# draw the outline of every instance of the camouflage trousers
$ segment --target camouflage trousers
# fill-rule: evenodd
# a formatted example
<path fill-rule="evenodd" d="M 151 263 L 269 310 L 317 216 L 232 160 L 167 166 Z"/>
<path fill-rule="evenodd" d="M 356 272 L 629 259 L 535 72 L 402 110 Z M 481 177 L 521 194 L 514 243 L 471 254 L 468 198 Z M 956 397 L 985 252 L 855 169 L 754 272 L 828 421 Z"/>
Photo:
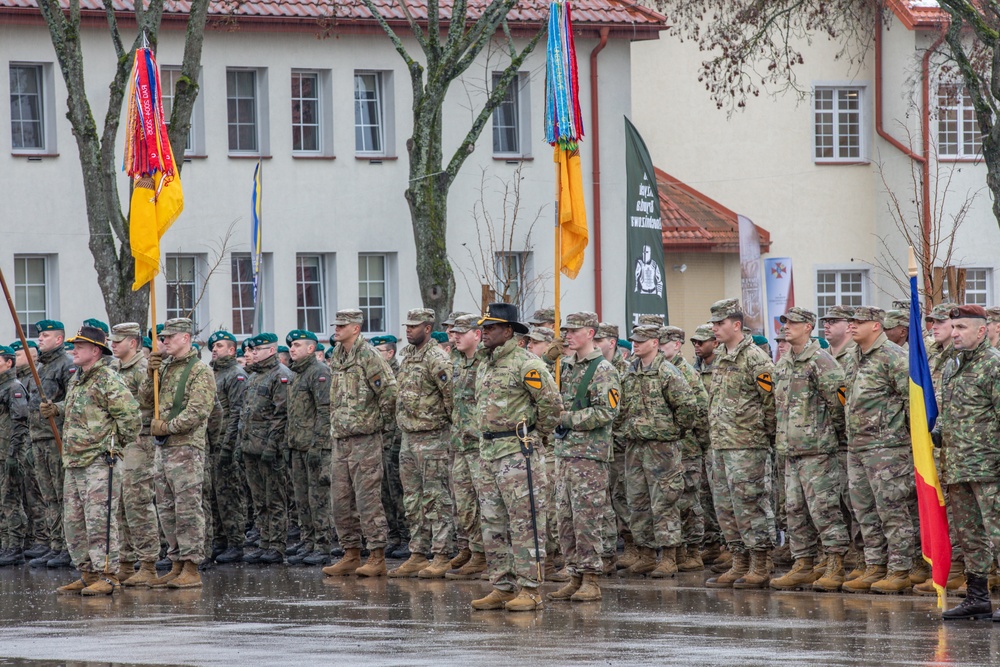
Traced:
<path fill-rule="evenodd" d="M 332 474 L 332 492 L 333 516 L 341 546 L 345 549 L 362 547 L 362 536 L 367 540 L 369 549 L 386 547 L 388 527 L 381 496 L 383 473 L 382 433 L 373 434 L 334 439 Z"/>
<path fill-rule="evenodd" d="M 787 530 L 785 470 L 787 455 L 774 453 L 772 467 L 773 474 L 772 481 L 772 505 L 774 509 L 776 530 L 779 532 Z"/>
<path fill-rule="evenodd" d="M 721 532 L 730 550 L 734 552 L 770 549 L 775 541 L 774 515 L 771 506 L 769 469 L 771 465 L 769 451 L 762 449 L 748 449 L 740 450 L 718 449 L 713 451 L 713 496 Z"/>
<path fill-rule="evenodd" d="M 403 488 L 400 480 L 399 459 L 401 446 L 399 442 L 392 442 L 383 434 L 383 474 L 381 486 L 381 496 L 388 527 L 388 541 L 393 542 L 409 542 L 409 531 L 403 506 Z"/>
<path fill-rule="evenodd" d="M 478 445 L 475 449 L 456 451 L 452 468 L 452 487 L 455 503 L 456 535 L 456 545 L 458 549 L 468 548 L 472 552 L 483 553 L 483 542 L 480 516 L 479 495 L 476 487 L 481 461 Z"/>
<path fill-rule="evenodd" d="M 573 575 L 602 573 L 602 560 L 607 542 L 606 527 L 607 509 L 609 501 L 608 488 L 608 462 L 579 458 L 560 457 L 555 483 L 560 544 L 569 572 Z"/>
<path fill-rule="evenodd" d="M 173 561 L 190 561 L 198 565 L 205 559 L 205 520 L 202 489 L 204 481 L 204 452 L 194 447 L 183 445 L 179 446 L 157 446 L 155 452 L 155 482 L 156 504 L 163 533 L 167 543 L 167 556 Z"/>
<path fill-rule="evenodd" d="M 117 573 L 119 569 L 119 532 L 117 524 L 118 505 L 120 500 L 122 469 L 120 463 L 111 468 L 100 457 L 88 466 L 67 468 L 64 477 L 63 497 L 64 501 L 63 521 L 66 543 L 73 565 L 82 572 L 102 572 Z M 110 514 L 108 505 L 109 477 L 112 470 L 114 475 L 111 491 Z M 110 517 L 110 533 L 107 530 Z M 110 543 L 105 538 L 110 534 Z"/>
<path fill-rule="evenodd" d="M 263 461 L 259 455 L 244 453 L 243 457 L 251 499 L 257 512 L 255 524 L 260 532 L 259 548 L 263 550 L 273 549 L 281 554 L 285 554 L 288 528 L 287 489 L 285 463 L 280 451 L 275 460 L 269 463 Z"/>
<path fill-rule="evenodd" d="M 35 461 L 35 473 L 45 510 L 46 540 L 52 550 L 64 551 L 63 510 L 63 466 L 54 439 L 34 440 L 32 444 Z"/>
<path fill-rule="evenodd" d="M 214 494 L 214 482 L 211 461 L 211 451 L 205 451 L 203 455 L 203 476 L 201 498 L 204 521 L 203 554 L 210 557 L 213 551 L 213 545 L 217 523 L 213 512 Z"/>
<path fill-rule="evenodd" d="M 947 518 L 949 523 L 949 531 L 952 544 L 952 562 L 964 562 L 964 555 L 962 546 L 955 529 L 956 521 L 953 515 L 955 505 L 948 496 L 947 485 L 942 485 L 945 497 Z M 941 479 L 941 461 L 944 451 L 942 447 L 934 447 L 934 461 L 939 480 Z M 915 556 L 915 560 L 923 557 L 919 550 L 920 544 L 919 538 L 917 541 L 918 552 Z M 916 527 L 916 535 L 919 536 L 919 523 Z"/>
<path fill-rule="evenodd" d="M 155 502 L 155 447 L 151 436 L 139 436 L 139 441 L 128 444 L 118 465 L 122 468 L 122 493 L 118 516 L 120 531 L 120 555 L 123 562 L 154 562 L 158 559 L 160 550 L 158 520 Z"/>
<path fill-rule="evenodd" d="M 682 528 L 679 502 L 684 489 L 684 481 L 681 446 L 680 442 L 648 441 L 629 441 L 626 452 L 626 484 L 630 516 L 630 528 L 637 546 L 653 548 L 682 546 Z"/>
<path fill-rule="evenodd" d="M 536 500 L 547 495 L 548 482 L 546 468 L 536 450 L 531 456 L 532 486 L 530 490 L 527 477 L 527 459 L 519 452 L 491 461 L 483 460 L 480 467 L 480 499 L 484 546 L 491 585 L 496 589 L 514 593 L 522 587 L 533 589 L 542 584 L 538 564 L 545 559 L 544 537 L 546 530 L 546 515 L 536 507 L 533 521 L 531 501 L 532 495 Z"/>
<path fill-rule="evenodd" d="M 707 450 L 703 457 L 703 471 L 699 494 L 699 499 L 703 510 L 704 522 L 704 544 L 713 544 L 722 545 L 724 541 L 721 532 L 716 512 L 712 489 L 712 482 L 714 455 L 714 450 Z"/>
<path fill-rule="evenodd" d="M 327 553 L 331 550 L 333 534 L 332 521 L 332 467 L 333 455 L 331 449 L 319 449 L 313 452 L 314 463 L 309 463 L 309 451 L 291 451 L 291 475 L 296 507 L 298 511 L 298 524 L 300 528 L 300 539 L 309 551 L 315 550 Z"/>
<path fill-rule="evenodd" d="M 848 535 L 840 505 L 841 494 L 839 461 L 835 453 L 809 456 L 785 456 L 784 482 L 786 487 L 787 531 L 793 559 L 818 556 L 818 544 L 827 553 L 844 555 L 848 546 Z"/>
<path fill-rule="evenodd" d="M 912 566 L 920 532 L 915 532 L 913 514 L 918 512 L 915 488 L 912 449 L 908 446 L 848 451 L 848 473 L 852 505 L 859 524 L 864 542 L 865 561 L 867 565 L 887 565 L 890 570 L 909 570 Z"/>
<path fill-rule="evenodd" d="M 964 557 L 966 576 L 987 577 L 996 563 L 994 553 L 1000 553 L 1000 480 L 981 482 L 966 482 L 945 485 L 946 496 L 951 509 L 950 523 L 951 533 L 958 538 Z"/>
<path fill-rule="evenodd" d="M 544 462 L 546 477 L 550 482 L 541 494 L 536 492 L 536 512 L 545 514 L 546 520 L 546 530 L 539 533 L 540 539 L 544 539 L 544 549 L 547 554 L 555 555 L 561 552 L 558 528 L 557 507 L 555 481 L 557 477 L 560 461 L 551 449 L 538 445 L 535 450 L 539 455 L 540 460 Z"/>
<path fill-rule="evenodd" d="M 859 552 L 863 551 L 864 546 L 859 523 L 855 517 L 850 498 L 850 487 L 848 473 L 848 454 L 846 449 L 840 449 L 837 454 L 841 484 L 841 511 L 844 516 L 845 525 L 847 526 L 850 542 L 854 544 Z"/>
<path fill-rule="evenodd" d="M 243 463 L 234 459 L 224 465 L 219 451 L 212 451 L 211 456 L 213 467 L 213 490 L 215 497 L 215 507 L 219 517 L 215 524 L 215 535 L 216 541 L 227 547 L 243 548 L 247 518 L 247 505 L 246 476 Z"/>
<path fill-rule="evenodd" d="M 21 450 L 19 460 L 22 468 L 23 498 L 23 505 L 27 520 L 26 533 L 26 542 L 31 545 L 42 544 L 48 544 L 46 523 L 45 506 L 38 485 L 34 463 L 34 453 L 30 442 L 27 447 Z"/>
<path fill-rule="evenodd" d="M 704 465 L 703 456 L 687 457 L 682 459 L 684 487 L 682 494 L 678 502 L 682 525 L 682 540 L 684 546 L 700 551 L 705 535 L 705 517 L 701 502 L 700 495 Z"/>
<path fill-rule="evenodd" d="M 450 436 L 448 428 L 433 431 L 419 432 L 403 432 L 400 453 L 400 476 L 404 491 L 404 507 L 411 536 L 408 549 L 415 554 L 451 554 L 454 540 L 453 505 L 449 487 L 450 465 L 446 444 Z"/>
<path fill-rule="evenodd" d="M 619 536 L 631 538 L 631 531 L 628 525 L 629 517 L 629 509 L 626 488 L 626 477 L 625 473 L 626 457 L 626 444 L 624 439 L 620 437 L 614 437 L 613 456 L 609 466 L 609 483 L 608 494 L 610 499 L 611 519 L 611 525 L 606 526 L 607 538 L 611 548 L 605 547 L 605 556 L 612 556 L 617 549 L 617 540 Z"/>
<path fill-rule="evenodd" d="M 21 549 L 24 545 L 27 527 L 27 518 L 23 506 L 23 494 L 25 483 L 23 465 L 18 472 L 8 472 L 3 465 L 7 458 L 9 445 L 5 442 L 4 451 L 0 451 L 0 529 L 0 546 L 4 549 L 14 548 Z"/>

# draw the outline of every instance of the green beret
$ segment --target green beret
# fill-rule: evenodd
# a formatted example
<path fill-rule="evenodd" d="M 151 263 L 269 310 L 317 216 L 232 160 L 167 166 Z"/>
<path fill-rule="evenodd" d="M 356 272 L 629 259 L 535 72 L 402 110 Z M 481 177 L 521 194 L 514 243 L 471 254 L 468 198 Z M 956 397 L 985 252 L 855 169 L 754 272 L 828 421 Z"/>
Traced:
<path fill-rule="evenodd" d="M 294 340 L 309 340 L 315 342 L 319 342 L 317 337 L 313 332 L 297 329 L 288 333 L 286 337 L 286 342 L 289 346 Z"/>
<path fill-rule="evenodd" d="M 145 348 L 152 350 L 152 341 L 150 337 L 147 336 L 142 338 L 142 347 Z"/>
<path fill-rule="evenodd" d="M 22 348 L 21 340 L 17 340 L 12 342 L 9 347 L 16 352 Z M 38 349 L 37 343 L 29 339 L 27 342 L 28 347 L 31 348 Z"/>
<path fill-rule="evenodd" d="M 385 336 L 374 336 L 369 339 L 369 343 L 373 346 L 381 345 L 386 343 Z M 332 345 L 332 338 L 331 343 Z"/>
<path fill-rule="evenodd" d="M 328 359 L 332 358 L 335 348 L 331 346 L 331 347 L 327 348 L 324 354 L 324 358 Z"/>
<path fill-rule="evenodd" d="M 245 357 L 245 353 L 242 347 L 237 349 L 236 356 L 238 358 L 243 358 Z"/>
<path fill-rule="evenodd" d="M 104 322 L 94 318 L 90 318 L 83 321 L 83 326 L 88 326 L 100 329 L 107 335 L 111 334 L 110 333 L 109 325 Z"/>
<path fill-rule="evenodd" d="M 70 351 L 74 349 L 74 344 L 69 342 L 65 342 L 63 346 L 65 350 Z"/>
<path fill-rule="evenodd" d="M 280 353 L 288 353 L 290 352 L 288 347 L 280 345 L 278 345 L 277 348 L 277 352 Z"/>
<path fill-rule="evenodd" d="M 227 331 L 221 330 L 213 333 L 208 339 L 207 343 L 210 349 L 215 343 L 221 340 L 226 340 L 236 344 L 237 340 L 233 334 Z"/>
<path fill-rule="evenodd" d="M 16 352 L 11 347 L 5 346 L 0 345 L 0 356 L 5 357 L 12 357 L 16 356 Z"/>
<path fill-rule="evenodd" d="M 429 335 L 435 340 L 439 343 L 448 343 L 448 337 L 447 333 L 438 331 L 434 331 Z"/>
<path fill-rule="evenodd" d="M 192 343 L 192 348 L 196 350 L 196 351 L 200 353 L 201 349 L 200 345 L 197 343 Z"/>
<path fill-rule="evenodd" d="M 630 341 L 623 339 L 618 339 L 617 343 L 618 347 L 626 349 L 630 351 L 632 350 L 632 344 Z"/>
<path fill-rule="evenodd" d="M 44 331 L 65 331 L 65 327 L 62 322 L 54 320 L 42 320 L 34 324 L 36 328 L 39 332 Z"/>
<path fill-rule="evenodd" d="M 256 346 L 274 344 L 278 342 L 276 334 L 268 332 L 263 332 L 254 337 L 255 343 Z"/>
<path fill-rule="evenodd" d="M 821 349 L 828 349 L 830 345 L 829 344 L 829 343 L 825 338 L 821 337 L 816 337 L 812 340 L 816 340 L 820 343 Z"/>
<path fill-rule="evenodd" d="M 315 349 L 317 351 L 323 352 L 326 348 L 322 343 L 317 342 Z"/>
<path fill-rule="evenodd" d="M 759 346 L 766 345 L 768 344 L 768 340 L 765 336 L 761 335 L 756 335 L 755 333 L 752 337 L 754 343 Z"/>

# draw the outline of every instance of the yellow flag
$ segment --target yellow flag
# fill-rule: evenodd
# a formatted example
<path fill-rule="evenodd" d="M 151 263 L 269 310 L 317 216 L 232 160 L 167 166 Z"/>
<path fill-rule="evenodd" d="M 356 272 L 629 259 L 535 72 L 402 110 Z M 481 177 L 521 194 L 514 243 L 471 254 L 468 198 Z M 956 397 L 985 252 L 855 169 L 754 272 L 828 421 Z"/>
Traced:
<path fill-rule="evenodd" d="M 559 199 L 558 203 L 561 246 L 561 258 L 559 270 L 572 280 L 577 276 L 584 260 L 584 252 L 588 244 L 589 239 L 579 152 L 563 150 L 556 146 L 554 160 L 559 166 Z"/>
<path fill-rule="evenodd" d="M 137 290 L 150 281 L 159 273 L 160 261 L 160 240 L 165 232 L 180 214 L 183 209 L 183 193 L 179 176 L 175 174 L 164 183 L 162 170 L 151 177 L 137 178 L 134 183 L 130 207 L 130 244 L 135 263 L 135 275 L 133 291 Z"/>

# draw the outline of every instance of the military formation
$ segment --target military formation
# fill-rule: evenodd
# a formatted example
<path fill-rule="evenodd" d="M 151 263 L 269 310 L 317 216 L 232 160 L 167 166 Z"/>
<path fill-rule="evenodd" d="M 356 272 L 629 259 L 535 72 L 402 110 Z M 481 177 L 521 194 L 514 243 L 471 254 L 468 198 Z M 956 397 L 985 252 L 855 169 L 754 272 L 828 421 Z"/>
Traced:
<path fill-rule="evenodd" d="M 212 563 L 318 566 L 324 576 L 489 580 L 489 590 L 470 604 L 476 610 L 532 611 L 554 601 L 598 602 L 603 577 L 671 578 L 679 572 L 705 572 L 705 587 L 789 591 L 935 595 L 922 554 L 911 442 L 907 312 L 865 306 L 828 308 L 823 317 L 797 306 L 783 315 L 775 355 L 766 340 L 748 333 L 738 299 L 716 302 L 691 337 L 659 316 L 641 315 L 627 336 L 592 312 L 571 312 L 559 323 L 552 308 L 537 311 L 522 324 L 516 306 L 495 302 L 481 315 L 455 311 L 443 320 L 444 332 L 434 331 L 437 313 L 420 307 L 405 314 L 405 347 L 392 335 L 364 338 L 361 310 L 339 310 L 327 348 L 314 332 L 262 333 L 242 341 L 222 330 L 207 338 L 212 362 L 203 364 L 190 319 L 172 319 L 157 327 L 155 347 L 137 323 L 107 324 L 89 319 L 69 339 L 60 321 L 37 322 L 37 340 L 0 349 L 0 566 L 74 567 L 80 575 L 59 593 L 106 596 L 120 587 L 196 588 Z M 940 413 L 932 436 L 955 549 L 947 588 L 965 599 L 943 618 L 991 618 L 1000 542 L 1000 309 L 942 304 L 927 313 L 929 364 Z M 682 352 L 690 340 L 694 364 Z"/>

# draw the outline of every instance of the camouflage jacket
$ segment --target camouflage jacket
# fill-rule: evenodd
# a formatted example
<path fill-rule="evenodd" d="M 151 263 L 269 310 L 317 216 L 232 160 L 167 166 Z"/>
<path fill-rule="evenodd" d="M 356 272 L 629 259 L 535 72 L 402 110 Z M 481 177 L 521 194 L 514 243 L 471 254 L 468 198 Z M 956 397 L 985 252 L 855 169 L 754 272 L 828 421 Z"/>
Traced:
<path fill-rule="evenodd" d="M 453 397 L 452 428 L 452 446 L 456 452 L 478 451 L 481 434 L 479 428 L 475 396 L 477 371 L 483 355 L 478 351 L 471 359 L 462 354 L 454 360 L 452 380 Z"/>
<path fill-rule="evenodd" d="M 940 405 L 942 399 L 942 394 L 941 390 L 944 371 L 950 362 L 957 358 L 958 352 L 950 340 L 944 345 L 933 341 L 927 348 L 928 363 L 931 373 L 932 385 L 934 389 L 936 399 Z"/>
<path fill-rule="evenodd" d="M 485 352 L 477 370 L 476 385 L 476 400 L 480 431 L 496 433 L 513 431 L 520 421 L 535 427 L 537 436 L 550 436 L 557 425 L 563 407 L 559 391 L 544 362 L 518 346 L 515 340 L 511 339 L 495 349 Z M 520 452 L 521 442 L 514 436 L 489 439 L 484 436 L 480 443 L 480 453 L 483 459 L 491 461 Z"/>
<path fill-rule="evenodd" d="M 810 341 L 797 356 L 792 350 L 783 355 L 776 366 L 774 391 L 776 407 L 776 451 L 780 454 L 796 456 L 835 454 L 842 443 L 846 444 L 846 431 L 844 407 L 846 392 L 844 372 L 832 355 L 822 349 L 818 341 Z"/>
<path fill-rule="evenodd" d="M 29 435 L 37 430 L 43 429 L 49 433 L 49 437 L 52 437 L 52 432 L 48 420 L 42 417 L 36 408 L 34 411 L 30 407 L 37 393 L 37 387 L 29 367 L 27 365 L 16 368 L 16 376 L 26 390 L 26 397 L 29 407 L 28 411 L 29 431 Z"/>
<path fill-rule="evenodd" d="M 28 414 L 28 393 L 16 376 L 16 370 L 12 368 L 0 374 L 0 458 L 17 457 L 31 444 L 29 433 Z"/>
<path fill-rule="evenodd" d="M 754 343 L 750 336 L 746 335 L 731 351 L 725 345 L 717 348 L 710 394 L 709 420 L 712 449 L 770 449 L 775 430 L 775 417 L 773 387 L 774 366 L 770 357 Z"/>
<path fill-rule="evenodd" d="M 643 366 L 641 358 L 635 357 L 622 379 L 623 393 L 623 404 L 615 428 L 627 438 L 643 441 L 674 442 L 682 440 L 689 429 L 695 428 L 698 418 L 698 405 L 694 394 L 681 372 L 664 355 L 657 353 L 648 366 Z"/>
<path fill-rule="evenodd" d="M 833 356 L 844 372 L 845 377 L 849 383 L 856 369 L 856 363 L 858 344 L 852 340 L 847 343 L 842 350 Z"/>
<path fill-rule="evenodd" d="M 113 369 L 120 375 L 134 397 L 139 401 L 139 391 L 142 383 L 147 376 L 148 361 L 143 353 L 137 352 L 128 363 L 123 365 L 120 359 L 115 358 L 111 363 Z M 140 408 L 142 420 L 142 425 L 140 435 L 149 435 L 149 425 L 152 418 L 152 402 L 147 404 L 140 401 Z"/>
<path fill-rule="evenodd" d="M 164 357 L 159 373 L 159 419 L 166 421 L 170 435 L 163 446 L 189 446 L 204 450 L 206 446 L 206 434 L 207 422 L 215 404 L 216 386 L 214 376 L 210 368 L 199 360 L 197 351 L 192 348 L 188 354 L 180 358 Z M 183 393 L 181 408 L 174 418 L 170 418 L 174 405 L 175 395 L 185 369 L 191 359 L 195 359 Z M 143 404 L 153 404 L 153 378 L 147 374 L 140 388 L 139 402 Z"/>
<path fill-rule="evenodd" d="M 292 374 L 290 370 L 279 362 L 277 353 L 260 362 L 252 365 L 252 371 L 243 401 L 240 424 L 240 443 L 242 451 L 246 454 L 260 456 L 266 451 L 274 452 L 279 457 L 287 446 L 286 430 L 287 426 L 287 402 L 288 388 Z"/>
<path fill-rule="evenodd" d="M 400 429 L 405 432 L 415 432 L 430 431 L 449 427 L 452 413 L 452 391 L 451 382 L 452 366 L 447 354 L 431 338 L 420 349 L 410 344 L 403 351 L 404 357 L 397 377 L 398 393 L 396 421 Z"/>
<path fill-rule="evenodd" d="M 984 339 L 974 350 L 958 351 L 943 372 L 941 413 L 938 418 L 936 429 L 942 434 L 942 477 L 945 484 L 994 481 L 1000 479 L 1000 369 L 1000 352 L 991 347 L 988 339 Z"/>
<path fill-rule="evenodd" d="M 848 450 L 861 451 L 881 447 L 910 446 L 908 418 L 909 386 L 908 359 L 900 348 L 888 340 L 882 332 L 868 351 L 862 351 L 859 345 L 856 349 L 854 375 L 848 378 L 846 414 Z"/>
<path fill-rule="evenodd" d="M 614 368 L 617 372 L 619 376 L 619 380 L 623 377 L 627 370 L 629 364 L 622 352 L 621 349 L 616 347 L 611 362 Z"/>
<path fill-rule="evenodd" d="M 77 370 L 69 355 L 61 347 L 39 355 L 37 369 L 41 383 L 41 387 L 46 398 L 54 403 L 60 403 L 65 399 L 69 383 Z M 30 433 L 32 440 L 54 439 L 48 419 L 40 419 L 30 422 Z M 32 391 L 29 406 L 31 412 L 37 413 L 41 402 L 40 394 Z M 63 417 L 55 417 L 57 428 L 62 432 Z"/>
<path fill-rule="evenodd" d="M 134 442 L 139 435 L 141 420 L 139 404 L 119 375 L 112 370 L 106 357 L 97 361 L 87 372 L 76 372 L 63 402 L 58 405 L 60 414 L 64 417 L 62 462 L 65 467 L 87 467 L 105 452 L 114 447 L 115 451 L 121 452 L 127 444 Z"/>
<path fill-rule="evenodd" d="M 708 394 L 697 371 L 679 352 L 670 361 L 681 373 L 693 393 L 697 409 L 695 424 L 686 432 L 682 441 L 683 458 L 691 458 L 702 456 L 709 447 L 710 443 L 708 424 Z"/>
<path fill-rule="evenodd" d="M 287 428 L 289 449 L 305 452 L 311 448 L 326 450 L 332 449 L 330 434 L 330 370 L 324 363 L 317 360 L 313 354 L 293 363 L 291 369 L 295 374 L 288 386 L 288 423 Z"/>
<path fill-rule="evenodd" d="M 219 442 L 218 451 L 233 452 L 238 444 L 239 426 L 240 415 L 248 382 L 248 374 L 237 362 L 235 356 L 229 356 L 216 359 L 211 363 L 215 376 L 217 394 L 222 410 L 224 422 L 224 430 Z"/>
<path fill-rule="evenodd" d="M 331 358 L 330 411 L 333 437 L 338 438 L 394 431 L 397 396 L 397 384 L 395 376 L 390 367 L 378 351 L 360 336 L 348 351 L 338 343 Z"/>
<path fill-rule="evenodd" d="M 621 388 L 618 374 L 611 363 L 605 360 L 601 351 L 595 348 L 585 359 L 577 361 L 575 353 L 562 357 L 560 384 L 563 405 L 567 412 L 563 413 L 560 424 L 566 431 L 564 437 L 554 439 L 554 452 L 557 457 L 568 458 L 583 458 L 601 461 L 611 461 L 613 449 L 612 427 L 621 397 Z M 582 380 L 591 362 L 596 359 L 600 360 L 587 388 L 583 405 L 578 405 L 575 400 Z"/>
<path fill-rule="evenodd" d="M 704 388 L 707 396 L 711 397 L 712 383 L 712 377 L 715 367 L 715 358 L 712 363 L 706 363 L 702 358 L 697 357 L 693 367 L 698 374 Z"/>

